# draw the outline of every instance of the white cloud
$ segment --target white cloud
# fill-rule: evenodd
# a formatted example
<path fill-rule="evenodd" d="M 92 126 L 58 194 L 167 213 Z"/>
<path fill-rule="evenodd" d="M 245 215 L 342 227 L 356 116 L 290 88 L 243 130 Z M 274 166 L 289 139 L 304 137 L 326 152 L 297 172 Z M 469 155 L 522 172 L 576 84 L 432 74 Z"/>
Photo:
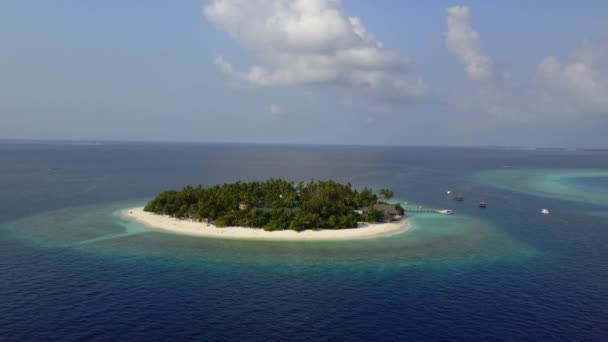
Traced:
<path fill-rule="evenodd" d="M 273 103 L 268 106 L 268 110 L 270 113 L 272 118 L 274 119 L 278 119 L 282 118 L 282 111 L 279 105 Z"/>
<path fill-rule="evenodd" d="M 265 86 L 280 86 L 310 84 L 329 84 L 368 89 L 373 93 L 399 100 L 408 101 L 423 97 L 427 91 L 427 87 L 421 77 L 412 74 L 409 59 L 395 52 L 385 49 L 380 41 L 363 26 L 360 18 L 347 16 L 339 0 L 215 0 L 203 7 L 204 16 L 219 29 L 227 33 L 240 44 L 252 52 L 263 61 L 264 65 L 254 65 L 247 71 L 238 71 L 223 57 L 216 58 L 215 64 L 226 74 L 256 85 Z"/>
<path fill-rule="evenodd" d="M 456 56 L 465 67 L 465 71 L 470 78 L 480 80 L 487 79 L 493 76 L 494 72 L 493 62 L 491 58 L 482 54 L 480 46 L 480 35 L 470 26 L 470 17 L 469 8 L 465 6 L 454 6 L 447 9 L 447 31 L 445 35 L 445 43 L 449 51 Z"/>
<path fill-rule="evenodd" d="M 222 56 L 219 56 L 215 58 L 214 63 L 221 71 L 227 74 L 234 73 L 233 68 L 231 64 L 225 60 Z"/>
<path fill-rule="evenodd" d="M 269 105 L 269 110 L 271 114 L 280 114 L 281 112 L 281 111 L 280 107 L 276 104 L 275 105 L 274 103 Z"/>
<path fill-rule="evenodd" d="M 562 62 L 556 57 L 546 57 L 540 62 L 537 68 L 537 80 L 542 91 L 544 101 L 558 106 L 566 104 L 574 110 L 587 111 L 608 111 L 608 46 L 604 45 L 595 46 L 589 42 L 584 42 L 576 52 L 570 62 Z"/>
<path fill-rule="evenodd" d="M 465 6 L 455 6 L 447 9 L 447 30 L 445 38 L 446 47 L 465 67 L 465 71 L 470 78 L 481 81 L 479 89 L 472 94 L 472 99 L 455 98 L 455 103 L 466 103 L 470 106 L 480 109 L 496 120 L 525 122 L 553 118 L 571 119 L 580 117 L 591 112 L 608 112 L 608 45 L 595 45 L 585 41 L 582 46 L 576 50 L 569 62 L 562 62 L 556 57 L 546 57 L 537 66 L 536 76 L 518 84 L 512 81 L 496 67 L 492 58 L 483 54 L 480 48 L 480 34 L 471 28 L 469 8 Z"/>

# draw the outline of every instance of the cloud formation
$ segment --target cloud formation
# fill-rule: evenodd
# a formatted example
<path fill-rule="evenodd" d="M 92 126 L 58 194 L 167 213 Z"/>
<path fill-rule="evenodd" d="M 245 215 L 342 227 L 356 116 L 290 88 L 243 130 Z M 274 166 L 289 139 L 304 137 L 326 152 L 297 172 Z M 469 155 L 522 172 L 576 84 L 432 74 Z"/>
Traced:
<path fill-rule="evenodd" d="M 589 112 L 608 111 L 608 45 L 594 45 L 586 40 L 576 51 L 569 62 L 562 62 L 556 57 L 552 56 L 544 58 L 537 67 L 537 80 L 542 88 L 544 100 L 550 102 L 564 103 L 566 100 L 571 108 Z"/>
<path fill-rule="evenodd" d="M 246 71 L 239 71 L 222 56 L 216 57 L 215 64 L 225 74 L 259 86 L 279 86 L 321 84 L 328 84 L 366 89 L 375 94 L 403 101 L 411 101 L 423 97 L 428 90 L 422 78 L 413 74 L 409 60 L 396 52 L 385 49 L 380 41 L 365 28 L 360 18 L 347 16 L 339 0 L 215 0 L 203 7 L 203 15 L 220 30 L 227 33 L 240 44 L 261 59 L 264 65 L 254 65 Z"/>
<path fill-rule="evenodd" d="M 280 119 L 282 116 L 282 111 L 279 105 L 275 104 L 276 103 L 272 103 L 268 106 L 268 110 L 270 113 L 272 118 L 275 119 Z"/>
<path fill-rule="evenodd" d="M 495 72 L 492 59 L 481 52 L 480 41 L 480 35 L 470 26 L 470 17 L 469 8 L 465 6 L 454 6 L 447 9 L 447 31 L 445 35 L 445 42 L 446 46 L 451 53 L 458 58 L 460 62 L 464 65 L 466 73 L 471 79 L 481 80 L 491 78 Z"/>
<path fill-rule="evenodd" d="M 543 120 L 548 117 L 557 118 L 576 118 L 591 112 L 608 112 L 608 45 L 596 45 L 585 41 L 580 48 L 576 50 L 569 62 L 561 62 L 559 58 L 552 56 L 544 58 L 537 66 L 536 75 L 520 84 L 515 84 L 496 67 L 492 58 L 483 54 L 480 48 L 480 35 L 471 27 L 469 9 L 465 6 L 455 6 L 447 9 L 447 31 L 445 37 L 446 48 L 464 65 L 466 74 L 472 79 L 479 81 L 480 86 L 473 102 L 496 119 L 522 122 L 526 121 Z"/>

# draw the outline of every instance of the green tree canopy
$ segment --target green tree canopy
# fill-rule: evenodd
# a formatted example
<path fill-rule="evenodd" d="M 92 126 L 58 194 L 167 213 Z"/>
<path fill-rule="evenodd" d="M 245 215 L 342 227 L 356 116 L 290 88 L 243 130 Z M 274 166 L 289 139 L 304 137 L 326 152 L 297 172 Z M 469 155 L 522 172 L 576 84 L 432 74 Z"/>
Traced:
<path fill-rule="evenodd" d="M 388 189 L 380 189 L 379 192 L 380 196 L 386 200 L 390 200 L 394 195 L 394 192 Z"/>
<path fill-rule="evenodd" d="M 223 184 L 207 188 L 186 186 L 181 191 L 169 190 L 162 192 L 145 206 L 145 211 L 187 219 L 210 222 L 214 223 L 217 227 L 236 226 L 256 227 L 271 231 L 276 230 L 290 229 L 298 231 L 313 228 L 337 229 L 357 227 L 357 222 L 365 221 L 372 222 L 379 220 L 381 215 L 372 208 L 379 198 L 371 189 L 365 188 L 361 191 L 352 188 L 351 184 L 342 184 L 332 181 L 289 182 L 281 179 L 271 179 L 263 182 L 256 181 L 247 183 L 239 182 Z M 390 199 L 394 193 L 387 189 L 381 189 L 380 193 L 384 199 Z M 357 210 L 363 208 L 370 208 L 366 214 L 360 214 Z"/>

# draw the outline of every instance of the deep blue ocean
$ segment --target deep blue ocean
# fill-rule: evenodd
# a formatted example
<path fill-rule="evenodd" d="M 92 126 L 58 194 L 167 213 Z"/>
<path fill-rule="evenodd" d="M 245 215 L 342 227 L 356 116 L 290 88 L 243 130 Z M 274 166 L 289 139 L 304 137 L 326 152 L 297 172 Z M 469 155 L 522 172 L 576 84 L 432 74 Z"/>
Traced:
<path fill-rule="evenodd" d="M 185 340 L 232 341 L 607 341 L 608 333 L 608 151 L 588 151 L 413 147 L 293 146 L 233 144 L 0 142 L 0 341 L 170 341 Z M 454 209 L 455 215 L 412 214 L 413 228 L 401 235 L 361 241 L 313 242 L 240 241 L 186 237 L 152 231 L 119 217 L 119 210 L 144 203 L 163 190 L 191 184 L 211 185 L 238 180 L 260 180 L 272 177 L 292 180 L 329 179 L 352 183 L 355 187 L 390 188 L 404 205 Z M 465 196 L 464 202 L 453 202 L 447 191 Z M 479 201 L 489 202 L 486 210 L 478 208 Z M 550 208 L 550 215 L 541 215 L 541 208 Z"/>

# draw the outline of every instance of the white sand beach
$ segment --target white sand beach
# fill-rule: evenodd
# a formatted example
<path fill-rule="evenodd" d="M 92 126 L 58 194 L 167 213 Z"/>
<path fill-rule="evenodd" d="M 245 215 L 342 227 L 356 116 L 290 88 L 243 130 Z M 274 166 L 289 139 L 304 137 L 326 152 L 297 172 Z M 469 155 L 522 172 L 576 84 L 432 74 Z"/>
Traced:
<path fill-rule="evenodd" d="M 142 207 L 126 209 L 122 213 L 122 217 L 142 224 L 151 229 L 184 235 L 218 238 L 252 240 L 350 240 L 375 238 L 399 234 L 405 232 L 412 226 L 408 219 L 402 219 L 396 222 L 371 224 L 363 223 L 357 228 L 335 230 L 325 229 L 297 232 L 289 230 L 268 232 L 258 228 L 234 227 L 218 228 L 207 223 L 178 219 L 168 216 L 160 215 L 143 211 Z"/>

